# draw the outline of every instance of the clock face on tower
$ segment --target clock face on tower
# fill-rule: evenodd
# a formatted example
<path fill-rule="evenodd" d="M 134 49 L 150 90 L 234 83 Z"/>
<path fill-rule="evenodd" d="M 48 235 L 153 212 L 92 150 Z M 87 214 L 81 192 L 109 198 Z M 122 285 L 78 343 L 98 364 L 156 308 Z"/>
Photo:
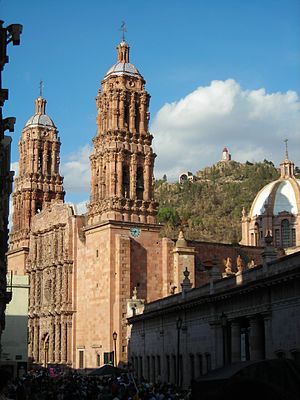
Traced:
<path fill-rule="evenodd" d="M 139 236 L 141 232 L 140 228 L 136 227 L 132 227 L 131 229 L 130 227 L 130 233 L 132 237 L 137 237 Z"/>

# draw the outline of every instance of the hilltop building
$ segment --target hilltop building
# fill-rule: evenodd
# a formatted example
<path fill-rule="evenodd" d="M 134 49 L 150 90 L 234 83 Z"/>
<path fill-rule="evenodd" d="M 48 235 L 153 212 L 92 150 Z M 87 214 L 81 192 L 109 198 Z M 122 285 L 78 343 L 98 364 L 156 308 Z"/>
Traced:
<path fill-rule="evenodd" d="M 178 180 L 180 184 L 182 184 L 186 182 L 193 182 L 197 179 L 196 178 L 193 174 L 193 173 L 189 171 L 185 171 L 187 172 L 184 172 L 179 175 L 179 179 Z"/>
<path fill-rule="evenodd" d="M 117 61 L 105 74 L 96 98 L 97 115 L 96 119 L 97 133 L 93 140 L 93 152 L 90 158 L 91 166 L 91 190 L 88 210 L 85 215 L 76 215 L 75 208 L 64 203 L 63 179 L 59 172 L 60 140 L 55 124 L 46 113 L 46 101 L 40 94 L 35 103 L 35 112 L 25 125 L 19 142 L 20 168 L 13 195 L 14 212 L 8 257 L 9 270 L 16 275 L 29 274 L 28 349 L 29 360 L 36 365 L 56 364 L 78 368 L 97 367 L 110 357 L 116 343 L 114 355 L 118 362 L 127 362 L 127 313 L 132 303 L 132 293 L 137 293 L 142 302 L 147 303 L 181 292 L 182 272 L 188 267 L 192 287 L 197 287 L 208 281 L 211 271 L 225 272 L 224 259 L 232 259 L 232 268 L 236 270 L 241 256 L 247 265 L 248 261 L 259 265 L 261 248 L 197 242 L 187 242 L 181 233 L 176 242 L 160 236 L 161 226 L 156 221 L 158 204 L 154 201 L 152 186 L 155 155 L 152 149 L 153 138 L 148 129 L 150 96 L 145 89 L 145 80 L 129 59 L 129 46 L 123 39 L 117 47 Z M 114 343 L 113 332 L 117 332 L 117 339 Z"/>
<path fill-rule="evenodd" d="M 222 157 L 220 161 L 223 162 L 227 162 L 231 161 L 231 154 L 229 154 L 227 147 L 224 147 L 222 154 Z"/>

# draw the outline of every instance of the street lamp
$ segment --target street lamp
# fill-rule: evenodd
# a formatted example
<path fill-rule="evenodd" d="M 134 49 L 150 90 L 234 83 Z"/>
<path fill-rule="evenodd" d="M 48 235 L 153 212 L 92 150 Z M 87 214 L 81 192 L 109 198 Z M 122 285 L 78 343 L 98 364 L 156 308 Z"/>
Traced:
<path fill-rule="evenodd" d="M 180 369 L 180 361 L 179 357 L 180 353 L 180 332 L 182 325 L 182 321 L 181 317 L 178 317 L 176 321 L 177 337 L 177 360 L 176 377 L 176 383 L 177 387 L 179 387 L 180 381 L 179 373 Z"/>
<path fill-rule="evenodd" d="M 114 343 L 114 365 L 117 366 L 117 356 L 116 345 L 117 337 L 117 333 L 114 331 L 112 335 Z"/>

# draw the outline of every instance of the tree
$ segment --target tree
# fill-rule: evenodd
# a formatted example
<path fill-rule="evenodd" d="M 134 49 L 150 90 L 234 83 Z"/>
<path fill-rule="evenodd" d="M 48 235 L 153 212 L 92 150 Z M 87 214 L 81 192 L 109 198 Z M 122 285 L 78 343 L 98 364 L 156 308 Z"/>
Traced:
<path fill-rule="evenodd" d="M 173 226 L 174 227 L 178 226 L 180 220 L 177 210 L 172 207 L 161 207 L 158 212 L 157 219 L 158 217 L 158 222 L 165 223 L 167 223 Z"/>

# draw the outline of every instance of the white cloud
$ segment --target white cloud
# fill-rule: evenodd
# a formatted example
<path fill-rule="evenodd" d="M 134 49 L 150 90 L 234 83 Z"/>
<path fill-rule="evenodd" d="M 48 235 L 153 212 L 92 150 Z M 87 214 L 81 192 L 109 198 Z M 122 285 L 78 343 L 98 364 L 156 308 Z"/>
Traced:
<path fill-rule="evenodd" d="M 90 164 L 89 157 L 91 153 L 91 147 L 87 144 L 86 144 L 76 152 L 71 154 L 66 157 L 67 161 L 61 164 L 61 175 L 64 176 L 64 187 L 65 191 L 69 194 L 76 193 L 89 193 L 90 183 Z"/>
<path fill-rule="evenodd" d="M 225 81 L 212 81 L 210 85 L 205 87 L 199 87 L 193 92 L 176 102 L 165 104 L 155 116 L 150 130 L 154 136 L 154 149 L 157 154 L 155 174 L 158 179 L 166 173 L 169 180 L 176 180 L 180 172 L 188 170 L 195 172 L 203 167 L 211 165 L 220 160 L 223 147 L 227 146 L 234 160 L 242 162 L 248 161 L 261 161 L 265 158 L 272 161 L 277 165 L 282 161 L 284 154 L 284 139 L 289 138 L 290 157 L 297 165 L 299 159 L 292 159 L 299 156 L 296 149 L 300 142 L 300 103 L 297 94 L 292 91 L 267 94 L 264 88 L 256 90 L 243 90 L 235 80 L 229 79 Z"/>
<path fill-rule="evenodd" d="M 87 212 L 87 206 L 88 200 L 86 200 L 75 204 L 76 212 L 76 214 L 83 214 Z"/>
<path fill-rule="evenodd" d="M 18 161 L 16 162 L 12 162 L 11 165 L 11 171 L 14 171 L 14 177 L 18 176 L 19 172 L 19 163 Z"/>

